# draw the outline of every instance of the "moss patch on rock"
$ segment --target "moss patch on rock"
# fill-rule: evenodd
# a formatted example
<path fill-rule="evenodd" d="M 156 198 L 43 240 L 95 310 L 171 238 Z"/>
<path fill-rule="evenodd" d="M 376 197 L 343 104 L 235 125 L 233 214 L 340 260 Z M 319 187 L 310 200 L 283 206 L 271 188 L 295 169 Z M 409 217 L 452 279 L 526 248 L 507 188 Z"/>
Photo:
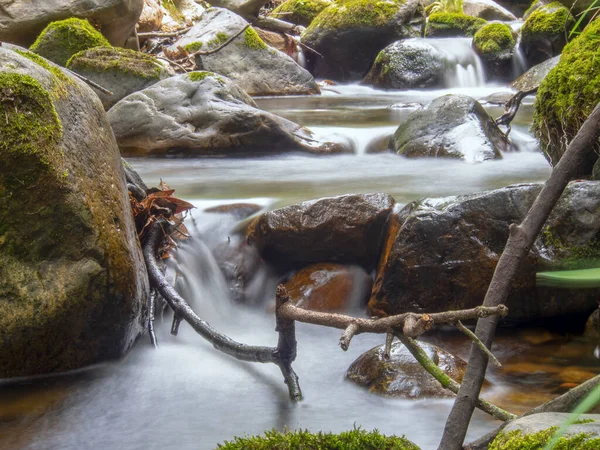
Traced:
<path fill-rule="evenodd" d="M 365 27 L 376 27 L 385 26 L 399 11 L 400 7 L 404 4 L 404 0 L 391 0 L 387 1 L 369 0 L 340 0 L 324 9 L 312 22 L 304 34 L 310 34 L 315 28 L 340 30 Z"/>
<path fill-rule="evenodd" d="M 111 46 L 107 39 L 86 20 L 73 18 L 50 23 L 42 32 L 34 43 L 30 48 L 30 50 L 62 66 L 66 66 L 67 62 L 74 54 L 93 47 L 102 46 Z"/>
<path fill-rule="evenodd" d="M 14 51 L 39 65 L 51 73 L 55 78 L 54 88 L 52 92 L 53 97 L 58 98 L 62 98 L 68 94 L 67 86 L 71 87 L 75 87 L 76 83 L 60 69 L 50 63 L 44 58 L 30 51 L 16 50 Z"/>
<path fill-rule="evenodd" d="M 473 43 L 474 48 L 480 55 L 486 59 L 493 59 L 506 54 L 512 54 L 516 43 L 510 27 L 503 23 L 491 23 L 485 25 L 476 32 L 474 36 Z"/>
<path fill-rule="evenodd" d="M 274 430 L 266 431 L 264 436 L 253 436 L 241 438 L 235 437 L 233 441 L 227 441 L 223 444 L 218 444 L 218 449 L 225 450 L 267 450 L 276 449 L 280 450 L 311 449 L 331 450 L 338 449 L 385 450 L 419 450 L 418 446 L 409 441 L 405 437 L 385 436 L 376 431 L 368 431 L 357 428 L 356 429 L 336 434 L 319 432 L 314 433 L 304 430 L 282 433 Z"/>
<path fill-rule="evenodd" d="M 198 82 L 203 80 L 207 77 L 214 77 L 218 79 L 219 79 L 218 75 L 212 72 L 206 71 L 197 71 L 193 72 L 189 72 L 187 75 L 190 81 L 194 82 Z"/>
<path fill-rule="evenodd" d="M 564 5 L 559 2 L 553 2 L 549 4 L 541 6 L 531 13 L 521 28 L 521 32 L 523 36 L 532 35 L 553 35 L 568 32 L 574 24 L 574 20 L 568 9 Z"/>
<path fill-rule="evenodd" d="M 487 20 L 459 13 L 434 13 L 429 16 L 427 23 L 425 35 L 428 37 L 441 37 L 464 36 L 472 36 L 481 28 L 487 24 Z"/>
<path fill-rule="evenodd" d="M 267 44 L 264 42 L 252 27 L 248 27 L 244 33 L 244 42 L 245 46 L 251 49 L 258 50 L 264 50 L 268 48 Z"/>
<path fill-rule="evenodd" d="M 271 15 L 279 19 L 304 26 L 309 26 L 313 19 L 326 8 L 332 4 L 332 0 L 287 0 L 272 11 Z"/>
<path fill-rule="evenodd" d="M 540 85 L 534 107 L 534 115 L 532 129 L 539 140 L 544 154 L 553 166 L 557 163 L 568 145 L 600 99 L 600 56 L 598 52 L 600 45 L 600 19 L 596 19 L 586 27 L 582 33 L 565 47 L 558 64 L 548 74 Z M 591 173 L 595 157 L 582 167 L 583 173 Z M 600 149 L 599 145 L 596 150 Z"/>
<path fill-rule="evenodd" d="M 543 450 L 545 446 L 552 438 L 558 427 L 550 427 L 550 428 L 531 434 L 523 434 L 521 430 L 515 430 L 508 433 L 501 433 L 496 438 L 489 446 L 489 450 Z M 600 448 L 600 438 L 591 438 L 586 432 L 571 436 L 562 436 L 556 443 L 552 450 L 596 450 Z"/>
<path fill-rule="evenodd" d="M 165 67 L 153 56 L 136 51 L 127 49 L 112 47 L 95 47 L 77 53 L 71 57 L 67 63 L 67 68 L 76 72 L 88 71 L 99 72 L 111 72 L 131 74 L 142 79 L 153 80 L 159 80 Z"/>

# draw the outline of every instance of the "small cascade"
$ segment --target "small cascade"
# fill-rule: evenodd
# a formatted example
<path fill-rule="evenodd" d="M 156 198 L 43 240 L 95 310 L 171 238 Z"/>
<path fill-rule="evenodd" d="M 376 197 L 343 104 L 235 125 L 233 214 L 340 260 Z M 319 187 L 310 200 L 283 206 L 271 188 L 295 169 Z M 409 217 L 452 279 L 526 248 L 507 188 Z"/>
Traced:
<path fill-rule="evenodd" d="M 446 87 L 481 87 L 485 85 L 486 78 L 484 68 L 480 58 L 471 46 L 472 38 L 428 38 L 423 41 L 430 45 L 443 55 L 446 68 L 444 76 L 444 80 Z"/>
<path fill-rule="evenodd" d="M 512 78 L 515 79 L 527 71 L 527 64 L 524 53 L 521 48 L 521 36 L 519 33 L 515 47 L 515 49 L 512 60 Z"/>

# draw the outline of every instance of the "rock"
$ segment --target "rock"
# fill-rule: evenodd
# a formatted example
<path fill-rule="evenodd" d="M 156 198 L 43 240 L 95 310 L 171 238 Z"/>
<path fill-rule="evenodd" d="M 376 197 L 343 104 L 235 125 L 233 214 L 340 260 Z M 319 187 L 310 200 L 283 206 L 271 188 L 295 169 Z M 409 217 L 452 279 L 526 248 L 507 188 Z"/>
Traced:
<path fill-rule="evenodd" d="M 552 0 L 534 0 L 525 11 L 522 18 L 523 20 L 527 20 L 532 13 L 536 10 L 542 6 L 552 3 Z"/>
<path fill-rule="evenodd" d="M 372 285 L 372 278 L 365 270 L 357 266 L 348 266 L 331 263 L 319 263 L 310 265 L 299 270 L 284 284 L 290 296 L 290 300 L 298 307 L 315 311 L 332 312 L 355 310 L 367 304 Z"/>
<path fill-rule="evenodd" d="M 508 25 L 501 23 L 491 23 L 482 27 L 475 33 L 473 41 L 473 47 L 480 56 L 486 68 L 486 73 L 489 78 L 502 79 L 510 79 L 516 42 L 513 36 L 512 30 Z"/>
<path fill-rule="evenodd" d="M 489 446 L 489 450 L 499 450 L 511 448 L 542 448 L 549 443 L 556 431 L 560 428 L 562 437 L 556 447 L 567 448 L 589 449 L 600 448 L 600 414 L 583 414 L 578 416 L 578 420 L 566 427 L 562 427 L 572 419 L 570 413 L 540 413 L 518 418 L 508 424 Z"/>
<path fill-rule="evenodd" d="M 594 339 L 600 339 L 600 307 L 591 314 L 586 322 L 584 334 L 587 337 Z"/>
<path fill-rule="evenodd" d="M 391 148 L 399 154 L 408 157 L 444 157 L 462 159 L 467 162 L 479 162 L 487 160 L 501 158 L 501 152 L 510 150 L 509 144 L 505 137 L 485 110 L 477 101 L 467 96 L 450 94 L 438 98 L 426 105 L 424 109 L 413 112 L 408 117 L 397 129 L 390 142 Z"/>
<path fill-rule="evenodd" d="M 511 88 L 517 91 L 528 91 L 538 87 L 550 71 L 552 69 L 558 64 L 561 55 L 548 59 L 543 62 L 532 67 L 526 72 L 519 77 L 510 84 Z"/>
<path fill-rule="evenodd" d="M 251 282 L 261 266 L 261 261 L 259 253 L 255 247 L 245 242 L 233 242 L 227 241 L 217 245 L 213 251 L 217 264 L 221 271 L 229 288 L 230 298 L 235 301 L 243 304 L 249 300 L 247 291 Z"/>
<path fill-rule="evenodd" d="M 408 39 L 395 42 L 383 49 L 378 55 L 370 70 L 361 83 L 377 87 L 391 89 L 405 89 L 443 86 L 444 73 L 446 64 L 445 55 L 424 39 Z"/>
<path fill-rule="evenodd" d="M 384 345 L 378 346 L 364 353 L 352 363 L 346 373 L 346 378 L 360 385 L 368 388 L 370 392 L 392 397 L 411 398 L 411 399 L 433 397 L 451 397 L 455 395 L 447 390 L 415 360 L 411 353 L 398 340 L 392 344 L 389 361 L 384 358 Z M 433 345 L 419 341 L 419 344 L 425 352 L 445 373 L 456 381 L 461 383 L 466 367 L 466 362 Z"/>
<path fill-rule="evenodd" d="M 277 7 L 269 14 L 277 19 L 284 20 L 288 22 L 308 27 L 314 18 L 322 11 L 333 3 L 331 0 L 287 0 L 278 5 Z"/>
<path fill-rule="evenodd" d="M 589 24 L 583 32 L 566 46 L 557 65 L 552 69 L 540 84 L 535 103 L 532 130 L 539 140 L 541 149 L 552 166 L 556 165 L 566 150 L 568 144 L 575 136 L 580 127 L 599 101 L 597 93 L 600 88 L 600 59 L 596 57 L 598 50 L 598 41 L 597 37 L 600 32 L 600 20 L 596 20 Z M 594 145 L 595 151 L 591 151 L 586 158 L 582 159 L 575 178 L 591 174 L 600 150 L 600 145 Z"/>
<path fill-rule="evenodd" d="M 547 59 L 560 54 L 566 43 L 566 36 L 575 23 L 575 21 L 568 9 L 558 2 L 554 2 L 549 4 L 540 6 L 527 18 L 521 29 L 521 48 L 530 66 L 541 63 Z"/>
<path fill-rule="evenodd" d="M 369 270 L 374 267 L 378 257 L 385 222 L 393 207 L 395 201 L 387 194 L 356 194 L 324 198 L 300 203 L 265 213 L 253 222 L 248 231 L 248 240 L 257 246 L 264 259 L 277 267 L 298 266 L 316 262 L 335 262 L 349 264 L 358 264 Z"/>
<path fill-rule="evenodd" d="M 267 45 L 280 51 L 291 57 L 296 62 L 298 62 L 298 45 L 294 37 L 282 32 L 276 32 L 258 28 L 254 28 L 258 35 Z"/>
<path fill-rule="evenodd" d="M 380 135 L 373 138 L 367 145 L 365 149 L 365 153 L 370 154 L 389 152 L 389 146 L 390 140 L 393 134 L 389 132 L 385 132 Z"/>
<path fill-rule="evenodd" d="M 214 54 L 197 56 L 196 61 L 197 67 L 229 77 L 241 88 L 251 95 L 303 95 L 320 93 L 319 88 L 311 74 L 300 66 L 289 56 L 266 45 L 253 29 L 249 27 L 229 44 Z M 181 55 L 181 48 L 191 53 L 198 50 L 209 51 L 217 48 L 245 27 L 247 23 L 243 18 L 227 10 L 219 8 L 211 8 L 193 28 L 173 44 L 165 49 L 165 53 L 174 59 Z"/>
<path fill-rule="evenodd" d="M 77 17 L 90 20 L 91 22 L 99 25 L 102 33 L 112 45 L 123 46 L 135 30 L 135 25 L 139 18 L 143 8 L 144 0 L 45 0 L 36 2 L 34 7 L 30 1 L 7 1 L 2 4 L 2 15 L 0 15 L 0 41 L 8 42 L 25 46 L 31 45 L 42 30 L 51 22 Z"/>
<path fill-rule="evenodd" d="M 148 32 L 157 31 L 161 29 L 164 13 L 161 7 L 161 0 L 144 0 L 144 4 L 142 12 L 137 24 L 137 32 Z"/>
<path fill-rule="evenodd" d="M 120 155 L 104 111 L 97 97 L 85 84 L 39 56 L 17 47 L 4 44 L 0 48 L 0 113 L 3 118 L 0 128 L 0 304 L 0 378 L 4 378 L 63 372 L 122 356 L 145 329 L 147 318 L 146 303 L 149 293 L 147 274 L 133 222 Z"/>
<path fill-rule="evenodd" d="M 486 96 L 482 98 L 477 99 L 482 105 L 484 104 L 504 106 L 513 96 L 514 94 L 510 92 L 497 92 Z"/>
<path fill-rule="evenodd" d="M 428 17 L 427 26 L 425 32 L 425 37 L 460 37 L 458 36 L 470 37 L 474 35 L 479 29 L 487 23 L 487 20 L 458 13 L 449 13 L 441 12 L 432 14 Z"/>
<path fill-rule="evenodd" d="M 162 2 L 164 16 L 163 17 L 163 27 L 174 30 L 179 29 L 183 26 L 190 26 L 196 21 L 200 20 L 206 9 L 194 0 L 168 0 Z"/>
<path fill-rule="evenodd" d="M 119 145 L 123 151 L 133 151 L 154 154 L 216 155 L 221 156 L 266 154 L 270 153 L 301 152 L 317 154 L 347 153 L 352 151 L 340 143 L 314 141 L 311 131 L 294 123 L 268 112 L 257 109 L 253 100 L 230 80 L 206 71 L 178 75 L 161 81 L 143 90 L 127 96 L 110 109 L 108 116 Z"/>
<path fill-rule="evenodd" d="M 502 6 L 492 0 L 463 0 L 463 12 L 467 15 L 484 19 L 489 21 L 493 20 L 506 21 L 513 21 L 517 20 L 515 15 Z"/>
<path fill-rule="evenodd" d="M 153 56 L 137 51 L 112 47 L 95 47 L 75 54 L 68 62 L 67 68 L 111 91 L 114 95 L 109 95 L 99 90 L 95 90 L 107 110 L 121 99 L 134 92 L 139 91 L 175 74 L 172 69 Z"/>
<path fill-rule="evenodd" d="M 110 46 L 110 44 L 99 31 L 92 27 L 88 21 L 74 18 L 60 21 L 53 22 L 44 29 L 30 49 L 37 54 L 61 66 L 66 67 L 68 61 L 74 54 L 84 50 L 98 46 Z"/>
<path fill-rule="evenodd" d="M 316 77 L 344 81 L 358 80 L 364 77 L 378 54 L 384 47 L 400 39 L 420 36 L 424 22 L 424 11 L 418 0 L 392 0 L 385 2 L 374 0 L 340 0 L 323 10 L 312 22 L 301 37 L 301 42 L 318 53 L 306 52 L 308 68 Z"/>
<path fill-rule="evenodd" d="M 239 220 L 243 220 L 260 211 L 262 208 L 260 205 L 248 203 L 236 203 L 232 204 L 229 204 L 212 207 L 203 210 L 208 213 L 223 214 L 228 214 Z"/>
<path fill-rule="evenodd" d="M 428 199 L 414 202 L 390 217 L 390 224 L 369 304 L 370 312 L 379 315 L 391 315 L 409 311 L 420 312 L 434 312 L 475 307 L 481 304 L 499 258 L 505 246 L 511 223 L 520 223 L 540 190 L 542 185 L 525 184 L 464 196 Z M 600 215 L 600 182 L 574 182 L 567 187 L 537 239 L 519 268 L 506 301 L 509 311 L 508 321 L 525 321 L 571 314 L 588 314 L 596 307 L 599 289 L 561 289 L 550 287 L 536 287 L 535 273 L 542 271 L 594 267 L 600 254 L 600 221 L 595 218 Z"/>

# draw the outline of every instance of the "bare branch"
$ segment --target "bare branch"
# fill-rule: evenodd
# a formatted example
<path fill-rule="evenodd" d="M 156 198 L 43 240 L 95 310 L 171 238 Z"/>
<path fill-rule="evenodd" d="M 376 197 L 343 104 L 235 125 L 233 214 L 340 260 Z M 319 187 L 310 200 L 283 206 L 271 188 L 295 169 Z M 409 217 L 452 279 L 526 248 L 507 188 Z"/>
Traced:
<path fill-rule="evenodd" d="M 188 31 L 193 27 L 187 27 L 177 31 L 169 32 L 151 32 L 137 33 L 138 38 L 145 38 L 166 37 L 176 37 L 186 33 Z"/>
<path fill-rule="evenodd" d="M 154 328 L 155 312 L 156 290 L 152 288 L 149 300 L 149 313 L 148 330 L 150 338 L 151 343 L 154 348 L 158 348 L 158 344 L 155 333 Z"/>
<path fill-rule="evenodd" d="M 484 352 L 488 355 L 488 357 L 497 368 L 503 367 L 501 364 L 493 354 L 473 332 L 463 325 L 461 321 L 457 321 L 455 325 L 457 329 L 467 336 Z"/>
<path fill-rule="evenodd" d="M 352 337 L 358 332 L 359 328 L 358 324 L 351 322 L 345 330 L 340 339 L 339 343 L 341 347 L 344 351 L 348 350 Z"/>
<path fill-rule="evenodd" d="M 383 355 L 384 359 L 388 360 L 390 359 L 391 349 L 393 343 L 394 335 L 391 331 L 386 334 L 386 340 L 384 349 L 384 353 Z"/>

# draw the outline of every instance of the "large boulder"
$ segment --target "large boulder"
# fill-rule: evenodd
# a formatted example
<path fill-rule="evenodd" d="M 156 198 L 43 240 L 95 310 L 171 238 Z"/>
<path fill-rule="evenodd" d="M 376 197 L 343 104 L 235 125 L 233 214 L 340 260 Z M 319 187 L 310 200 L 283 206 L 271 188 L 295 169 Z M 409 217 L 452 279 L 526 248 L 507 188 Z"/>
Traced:
<path fill-rule="evenodd" d="M 539 87 L 541 83 L 552 69 L 559 63 L 560 56 L 555 56 L 555 57 L 548 59 L 543 62 L 532 67 L 526 72 L 510 83 L 511 88 L 517 91 L 529 91 Z"/>
<path fill-rule="evenodd" d="M 248 26 L 246 20 L 230 11 L 219 8 L 210 8 L 189 31 L 172 45 L 164 49 L 165 53 L 174 59 L 182 55 L 182 49 L 190 53 L 200 50 L 209 52 L 221 46 L 243 29 L 243 33 L 217 52 L 207 55 L 197 55 L 196 60 L 197 67 L 226 76 L 232 80 L 250 95 L 299 95 L 320 93 L 319 88 L 311 74 L 286 54 L 266 45 L 253 28 Z"/>
<path fill-rule="evenodd" d="M 486 20 L 513 21 L 517 20 L 516 16 L 511 12 L 502 6 L 492 0 L 463 0 L 463 12 L 467 15 L 484 19 Z"/>
<path fill-rule="evenodd" d="M 534 117 L 532 129 L 539 140 L 541 148 L 551 165 L 555 166 L 563 155 L 569 143 L 575 136 L 580 127 L 598 103 L 600 88 L 600 59 L 598 55 L 598 36 L 600 32 L 600 19 L 596 19 L 576 38 L 566 46 L 557 65 L 548 74 L 540 85 L 534 106 Z M 593 165 L 598 158 L 599 145 L 595 145 L 595 151 L 588 152 L 588 156 L 581 161 L 577 176 L 592 174 Z"/>
<path fill-rule="evenodd" d="M 505 24 L 496 22 L 485 25 L 475 33 L 473 41 L 473 47 L 481 58 L 486 68 L 486 73 L 490 78 L 503 79 L 510 79 L 516 43 L 511 28 Z"/>
<path fill-rule="evenodd" d="M 333 3 L 331 0 L 285 0 L 269 14 L 277 19 L 285 20 L 285 21 L 307 27 L 318 14 Z"/>
<path fill-rule="evenodd" d="M 441 384 L 419 364 L 407 348 L 397 340 L 392 345 L 388 360 L 384 355 L 385 350 L 383 345 L 374 348 L 364 353 L 352 363 L 346 373 L 346 378 L 360 385 L 368 388 L 370 392 L 386 396 L 416 399 L 431 397 L 450 397 L 454 395 L 451 391 L 443 388 Z M 457 382 L 461 382 L 466 368 L 466 362 L 461 359 L 450 354 L 436 346 L 423 342 L 418 343 L 430 359 L 449 376 Z"/>
<path fill-rule="evenodd" d="M 454 95 L 450 94 L 435 99 L 424 108 L 411 113 L 408 117 L 398 128 L 389 143 L 393 151 L 407 157 L 443 157 L 461 159 L 467 162 L 480 162 L 486 160 L 501 158 L 501 151 L 507 151 L 511 148 L 505 137 L 493 120 L 476 100 L 464 95 Z"/>
<path fill-rule="evenodd" d="M 454 13 L 440 12 L 431 14 L 428 18 L 427 25 L 425 32 L 425 37 L 471 37 L 483 26 L 488 22 L 484 19 L 460 13 Z"/>
<path fill-rule="evenodd" d="M 57 66 L 23 49 L 5 44 L 0 47 L 0 135 L 0 335 L 0 378 L 62 372 L 122 356 L 145 329 L 147 314 L 145 305 L 149 292 L 147 275 L 132 217 L 119 151 L 102 106 L 97 97 L 86 84 L 68 75 Z"/>
<path fill-rule="evenodd" d="M 300 266 L 316 262 L 334 262 L 360 265 L 369 270 L 376 264 L 382 240 L 385 223 L 394 205 L 394 199 L 385 194 L 351 194 L 308 201 L 274 210 L 264 214 L 254 221 L 248 231 L 248 240 L 256 245 L 265 259 L 277 267 Z"/>
<path fill-rule="evenodd" d="M 567 37 L 571 29 L 575 23 L 575 20 L 567 8 L 558 2 L 553 2 L 549 4 L 542 5 L 530 14 L 521 28 L 521 41 L 520 45 L 527 60 L 530 65 L 538 64 L 549 58 L 553 57 L 560 54 L 567 41 Z"/>
<path fill-rule="evenodd" d="M 2 2 L 0 9 L 0 41 L 8 42 L 25 46 L 31 45 L 39 34 L 49 23 L 74 17 L 88 19 L 92 22 L 98 24 L 102 33 L 112 45 L 125 46 L 128 39 L 135 31 L 135 25 L 143 9 L 144 0 L 36 0 L 24 1 L 18 0 L 14 1 Z"/>
<path fill-rule="evenodd" d="M 94 89 L 107 110 L 123 98 L 132 93 L 139 91 L 175 74 L 170 67 L 153 56 L 137 51 L 113 47 L 95 47 L 75 54 L 68 62 L 67 68 L 79 74 L 112 92 L 112 96 L 100 90 Z"/>
<path fill-rule="evenodd" d="M 366 74 L 379 52 L 391 43 L 404 38 L 421 36 L 424 23 L 424 12 L 419 0 L 392 0 L 388 1 L 372 0 L 340 0 L 323 10 L 312 22 L 301 37 L 301 42 L 318 53 L 307 51 L 308 67 L 315 76 L 343 81 L 359 80 Z"/>
<path fill-rule="evenodd" d="M 520 223 L 539 192 L 542 185 L 528 184 L 512 186 L 492 191 L 463 196 L 421 200 L 408 205 L 401 211 L 391 216 L 387 240 L 384 245 L 369 305 L 371 312 L 380 315 L 403 313 L 409 311 L 430 312 L 471 308 L 481 304 L 499 258 L 507 241 L 510 223 Z M 596 266 L 600 251 L 600 182 L 580 182 L 569 185 L 519 268 L 506 301 L 509 309 L 508 319 L 520 321 L 559 316 L 570 313 L 589 314 L 597 305 L 598 289 L 582 290 L 536 287 L 536 272 Z"/>

